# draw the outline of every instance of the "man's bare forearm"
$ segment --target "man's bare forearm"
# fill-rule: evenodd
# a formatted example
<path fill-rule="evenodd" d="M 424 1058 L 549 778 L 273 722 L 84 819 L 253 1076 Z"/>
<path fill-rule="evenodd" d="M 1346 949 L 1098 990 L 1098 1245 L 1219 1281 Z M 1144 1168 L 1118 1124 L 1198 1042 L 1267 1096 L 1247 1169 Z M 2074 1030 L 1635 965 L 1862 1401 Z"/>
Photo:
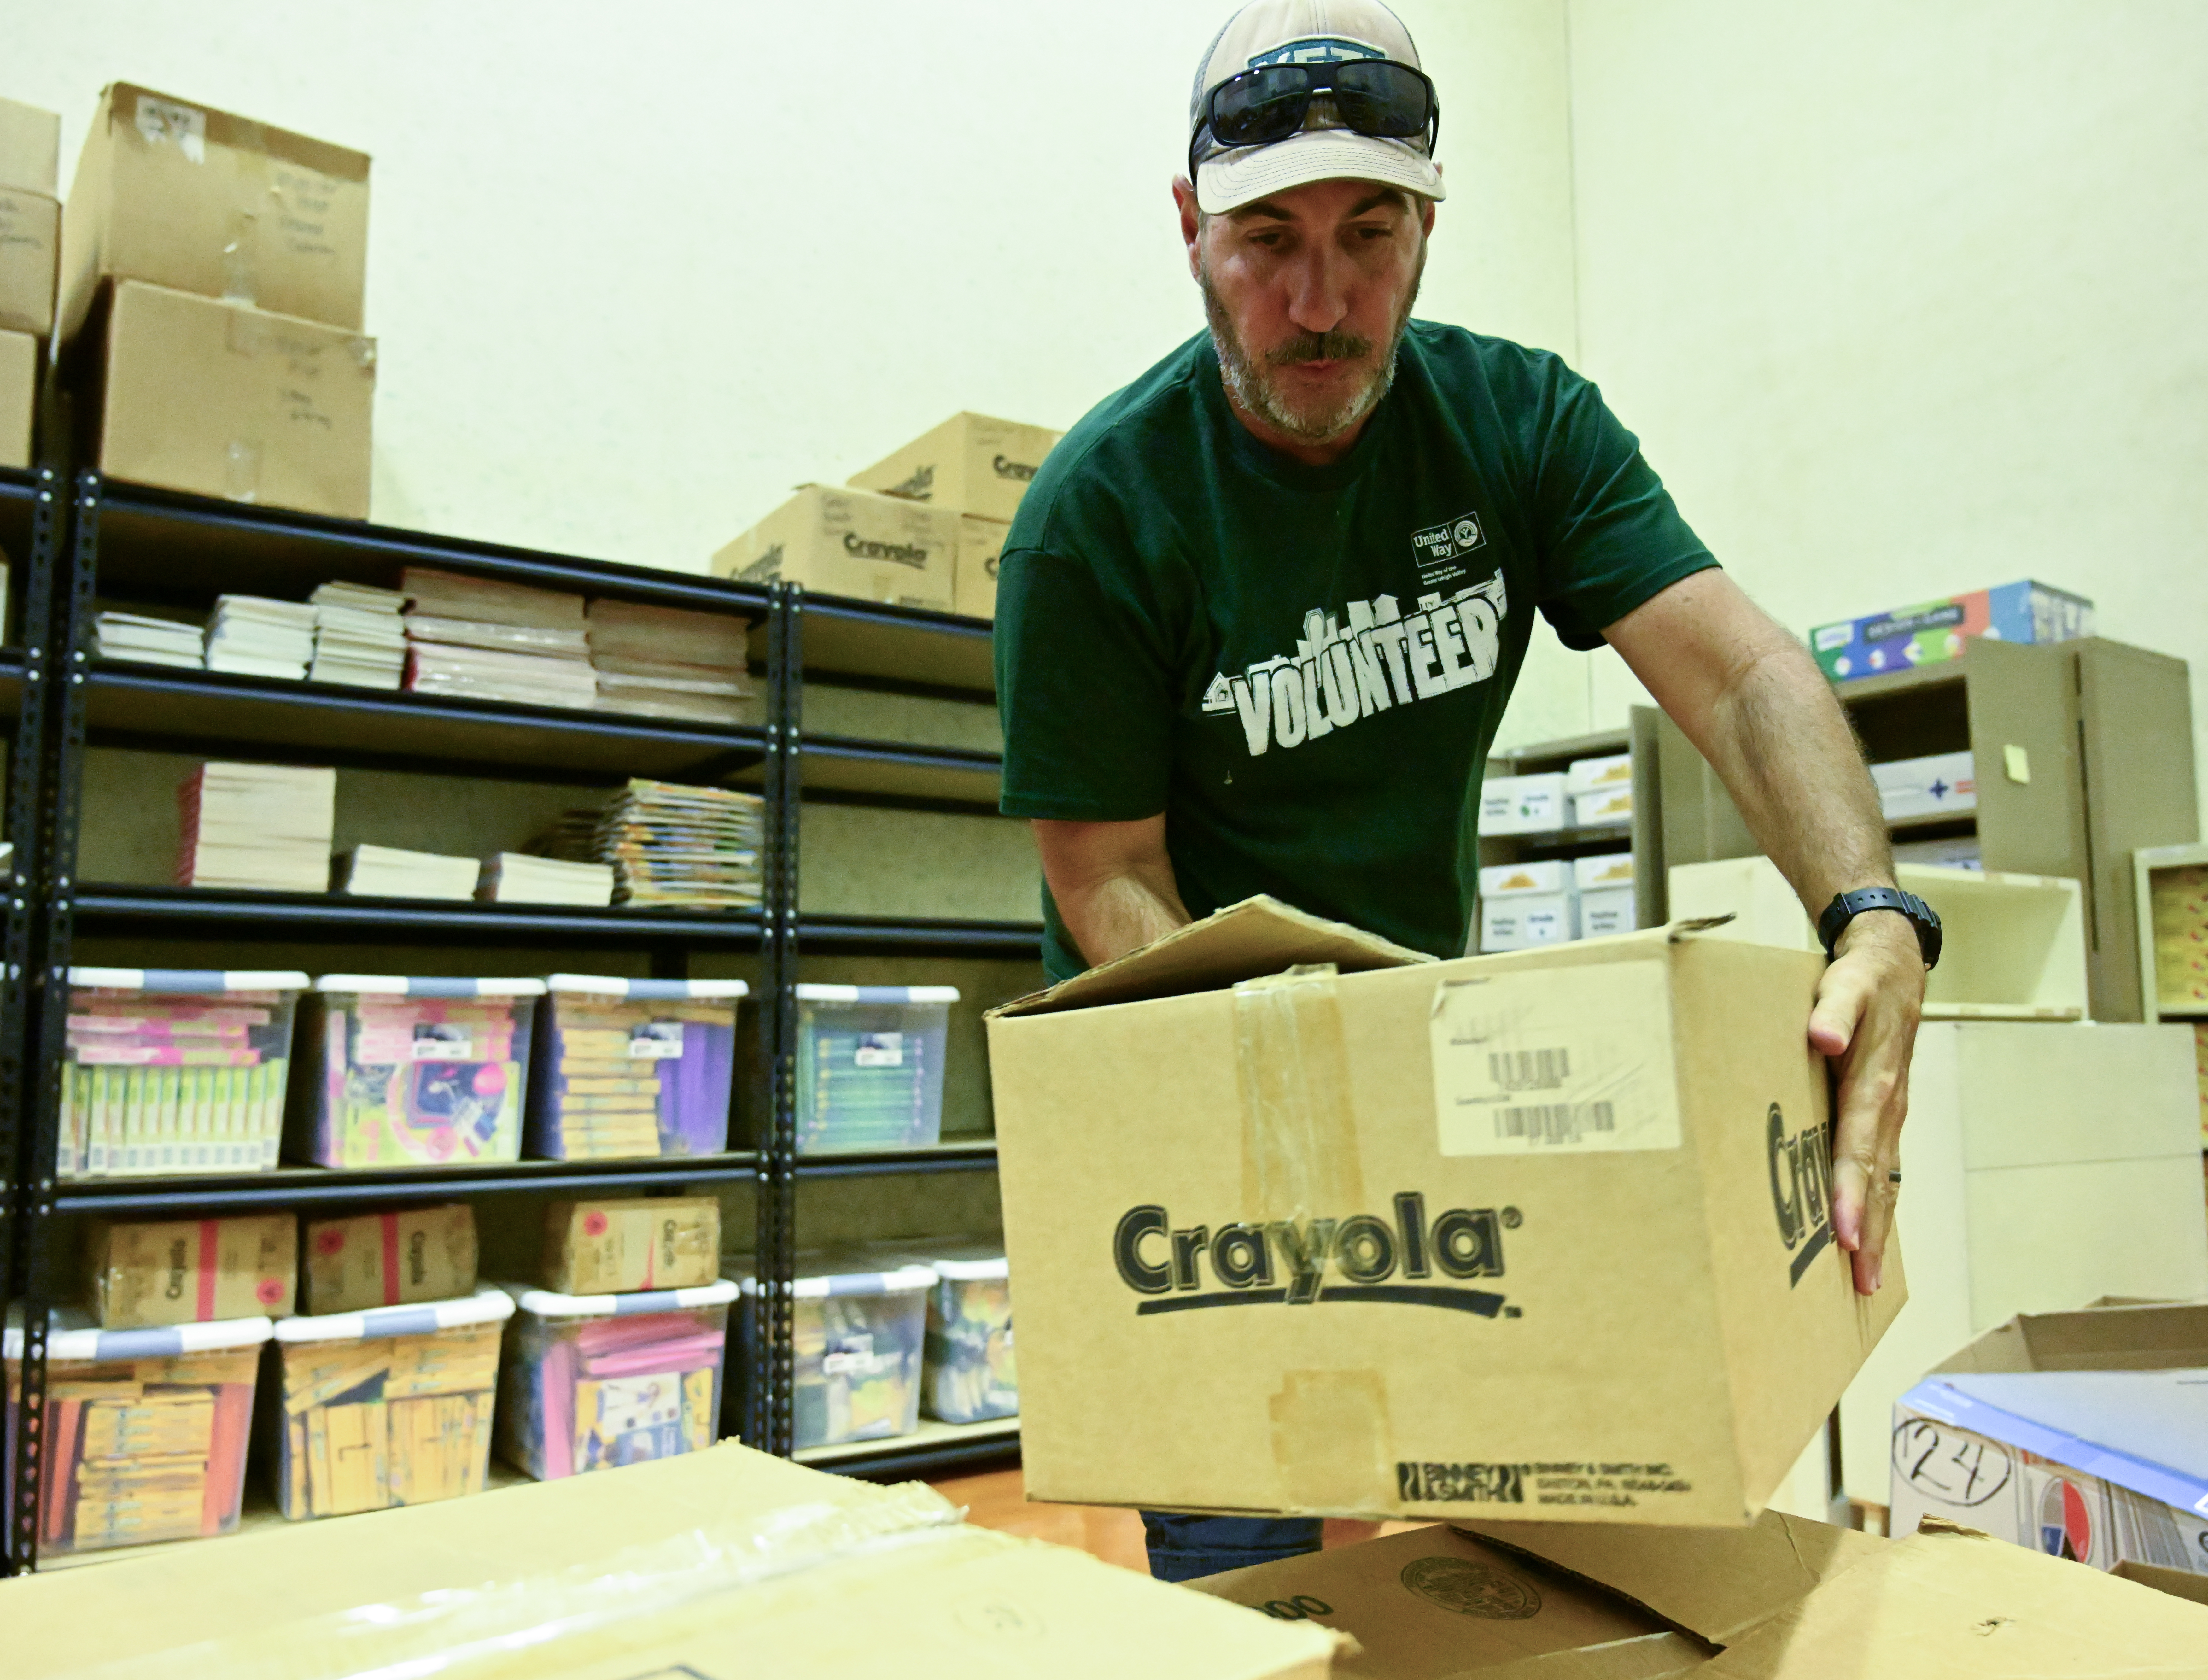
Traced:
<path fill-rule="evenodd" d="M 1086 961 L 1093 966 L 1112 961 L 1187 923 L 1191 919 L 1181 900 L 1166 843 L 1164 819 L 1162 815 L 1127 823 L 1035 820 L 1033 825 L 1048 887 L 1059 915 Z"/>
<path fill-rule="evenodd" d="M 1169 878 L 1162 885 L 1132 873 L 1104 879 L 1069 896 L 1056 896 L 1060 915 L 1087 961 L 1093 966 L 1110 962 L 1187 923 L 1190 919 Z"/>

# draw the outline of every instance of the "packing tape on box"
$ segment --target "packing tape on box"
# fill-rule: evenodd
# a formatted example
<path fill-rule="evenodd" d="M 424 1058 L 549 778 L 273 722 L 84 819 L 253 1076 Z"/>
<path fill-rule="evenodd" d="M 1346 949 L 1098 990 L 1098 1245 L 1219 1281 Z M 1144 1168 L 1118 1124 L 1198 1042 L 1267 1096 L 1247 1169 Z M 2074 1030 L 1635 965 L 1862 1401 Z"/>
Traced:
<path fill-rule="evenodd" d="M 1364 1206 L 1344 1035 L 1335 992 L 1336 969 L 1326 964 L 1294 967 L 1281 974 L 1240 982 L 1233 989 L 1237 1075 L 1242 1112 L 1243 1213 L 1246 1221 L 1270 1225 L 1323 1219 L 1329 1238 L 1334 1221 Z M 1323 1251 L 1307 1257 L 1312 1267 L 1323 1266 L 1325 1257 Z"/>
<path fill-rule="evenodd" d="M 257 259 L 261 216 L 273 213 L 280 225 L 280 207 L 266 146 L 265 131 L 260 123 L 241 118 L 227 147 L 232 161 L 231 201 L 223 250 L 224 300 L 257 306 Z"/>

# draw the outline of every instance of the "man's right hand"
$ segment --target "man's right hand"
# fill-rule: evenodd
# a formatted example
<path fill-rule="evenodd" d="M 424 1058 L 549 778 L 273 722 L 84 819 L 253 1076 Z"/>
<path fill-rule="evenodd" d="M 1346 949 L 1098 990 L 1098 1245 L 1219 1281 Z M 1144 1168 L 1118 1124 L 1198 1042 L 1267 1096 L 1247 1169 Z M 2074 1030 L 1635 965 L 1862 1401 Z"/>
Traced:
<path fill-rule="evenodd" d="M 1046 881 L 1065 926 L 1090 966 L 1100 965 L 1148 944 L 1192 920 L 1180 900 L 1167 845 L 1164 813 L 1133 821 L 1032 820 Z"/>

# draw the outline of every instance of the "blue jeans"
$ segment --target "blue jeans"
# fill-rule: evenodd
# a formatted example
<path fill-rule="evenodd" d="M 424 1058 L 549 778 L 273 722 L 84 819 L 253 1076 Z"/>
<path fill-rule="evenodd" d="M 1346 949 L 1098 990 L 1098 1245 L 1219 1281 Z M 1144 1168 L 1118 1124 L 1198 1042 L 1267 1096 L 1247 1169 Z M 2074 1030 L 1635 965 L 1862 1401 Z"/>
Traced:
<path fill-rule="evenodd" d="M 1179 1582 L 1318 1551 L 1322 1544 L 1323 1520 L 1317 1517 L 1236 1517 L 1179 1515 L 1143 1511 L 1151 1575 L 1161 1581 Z"/>

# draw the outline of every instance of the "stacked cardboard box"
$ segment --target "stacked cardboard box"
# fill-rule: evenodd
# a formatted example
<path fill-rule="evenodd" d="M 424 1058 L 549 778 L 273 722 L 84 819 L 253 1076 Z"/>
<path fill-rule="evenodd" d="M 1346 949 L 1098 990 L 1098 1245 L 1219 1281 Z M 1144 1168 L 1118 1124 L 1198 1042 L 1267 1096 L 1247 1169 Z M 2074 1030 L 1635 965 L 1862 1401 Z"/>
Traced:
<path fill-rule="evenodd" d="M 922 502 L 958 513 L 959 524 L 953 610 L 965 616 L 993 619 L 999 560 L 1011 522 L 1043 459 L 1064 434 L 1047 429 L 963 411 L 849 480 L 851 486 Z"/>
<path fill-rule="evenodd" d="M 366 155 L 123 82 L 104 90 L 62 219 L 58 335 L 65 344 L 81 340 L 100 371 L 99 465 L 112 477 L 170 489 L 348 518 L 367 517 L 375 342 L 362 334 L 369 159 Z"/>
<path fill-rule="evenodd" d="M 34 396 L 39 369 L 39 343 L 52 332 L 56 305 L 60 212 L 57 194 L 59 120 L 54 114 L 0 99 L 0 466 L 27 467 L 32 457 Z"/>

